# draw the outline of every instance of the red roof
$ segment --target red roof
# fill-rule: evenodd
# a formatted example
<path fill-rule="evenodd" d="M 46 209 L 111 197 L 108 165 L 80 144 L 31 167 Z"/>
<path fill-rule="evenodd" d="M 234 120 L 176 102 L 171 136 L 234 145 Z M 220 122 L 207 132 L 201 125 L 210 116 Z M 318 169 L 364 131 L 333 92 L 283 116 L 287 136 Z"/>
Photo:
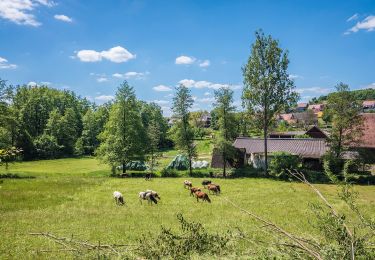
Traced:
<path fill-rule="evenodd" d="M 293 114 L 291 113 L 287 113 L 289 114 L 280 114 L 279 117 L 283 120 L 288 121 L 293 119 Z"/>
<path fill-rule="evenodd" d="M 364 106 L 362 107 L 371 107 L 375 106 L 375 100 L 367 100 L 363 101 L 362 105 Z"/>
<path fill-rule="evenodd" d="M 364 147 L 371 148 L 375 148 L 375 113 L 363 113 L 362 116 L 364 121 L 363 134 L 361 137 L 361 142 L 360 140 L 359 146 Z"/>
<path fill-rule="evenodd" d="M 308 103 L 299 103 L 298 102 L 297 107 L 302 108 L 306 108 L 308 105 Z"/>
<path fill-rule="evenodd" d="M 309 109 L 315 111 L 315 112 L 319 112 L 323 110 L 324 106 L 323 104 L 311 104 L 313 105 L 309 105 L 308 108 Z"/>

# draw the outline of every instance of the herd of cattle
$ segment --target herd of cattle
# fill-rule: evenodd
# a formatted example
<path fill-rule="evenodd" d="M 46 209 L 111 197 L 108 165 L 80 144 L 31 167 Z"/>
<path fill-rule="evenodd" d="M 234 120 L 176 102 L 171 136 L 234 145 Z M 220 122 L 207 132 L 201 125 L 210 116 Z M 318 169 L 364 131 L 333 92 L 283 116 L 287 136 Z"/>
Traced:
<path fill-rule="evenodd" d="M 208 203 L 212 203 L 207 193 L 203 192 L 201 188 L 197 187 L 193 187 L 192 181 L 186 180 L 183 183 L 184 188 L 187 188 L 190 192 L 190 196 L 195 196 L 197 200 L 199 203 L 199 199 L 203 201 L 207 201 Z M 151 204 L 153 203 L 156 205 L 161 198 L 157 192 L 152 190 L 147 190 L 139 193 L 138 196 L 141 204 L 143 200 L 149 201 L 147 202 Z M 203 180 L 202 183 L 203 187 L 208 190 L 208 193 L 216 194 L 217 195 L 221 193 L 220 185 L 212 183 L 210 180 Z M 113 194 L 113 195 L 116 205 L 124 205 L 125 201 L 123 196 L 120 192 L 116 191 Z"/>

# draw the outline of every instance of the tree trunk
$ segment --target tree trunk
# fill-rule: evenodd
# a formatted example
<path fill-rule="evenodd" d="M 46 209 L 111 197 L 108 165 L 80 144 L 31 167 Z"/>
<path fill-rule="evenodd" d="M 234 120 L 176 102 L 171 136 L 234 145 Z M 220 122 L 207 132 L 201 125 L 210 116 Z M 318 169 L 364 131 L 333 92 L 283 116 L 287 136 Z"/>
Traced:
<path fill-rule="evenodd" d="M 192 176 L 192 159 L 190 155 L 189 158 L 189 175 Z"/>
<path fill-rule="evenodd" d="M 223 155 L 223 177 L 226 178 L 226 157 L 224 152 Z"/>
<path fill-rule="evenodd" d="M 124 160 L 122 163 L 122 172 L 123 174 L 126 173 L 126 166 Z"/>
<path fill-rule="evenodd" d="M 264 119 L 264 146 L 265 162 L 265 175 L 268 176 L 268 153 L 267 140 L 268 128 L 267 115 L 265 112 Z"/>

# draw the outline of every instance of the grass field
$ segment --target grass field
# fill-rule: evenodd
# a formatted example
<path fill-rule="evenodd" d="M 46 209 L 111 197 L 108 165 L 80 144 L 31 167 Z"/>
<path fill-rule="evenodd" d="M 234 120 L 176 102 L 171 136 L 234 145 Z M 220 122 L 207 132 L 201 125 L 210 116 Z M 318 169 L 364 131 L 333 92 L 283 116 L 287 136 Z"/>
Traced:
<path fill-rule="evenodd" d="M 25 176 L 37 177 L 32 179 L 2 179 L 0 185 L 0 259 L 73 258 L 72 254 L 68 252 L 38 253 L 40 249 L 58 249 L 58 245 L 48 240 L 38 237 L 30 236 L 29 232 L 50 232 L 62 236 L 73 236 L 78 239 L 104 243 L 136 243 L 142 234 L 149 232 L 157 233 L 160 229 L 160 225 L 176 228 L 178 224 L 176 214 L 181 213 L 189 220 L 199 221 L 210 231 L 220 231 L 233 230 L 238 227 L 251 238 L 266 240 L 269 235 L 260 228 L 260 224 L 230 205 L 227 199 L 278 224 L 288 230 L 305 236 L 320 235 L 314 227 L 308 204 L 318 199 L 304 184 L 277 181 L 266 179 L 218 179 L 214 181 L 222 185 L 222 194 L 218 196 L 211 195 L 212 203 L 197 203 L 182 186 L 183 178 L 155 178 L 151 181 L 146 181 L 142 178 L 122 179 L 108 177 L 110 169 L 93 158 L 81 158 L 17 163 L 10 165 L 9 172 Z M 375 186 L 357 186 L 360 206 L 367 215 L 375 217 Z M 140 204 L 137 197 L 138 192 L 150 189 L 158 191 L 162 198 L 160 204 L 151 206 L 146 203 Z M 332 185 L 316 185 L 339 210 L 346 210 L 344 204 L 338 199 L 336 187 Z M 230 255 L 234 258 L 252 253 L 256 250 L 248 242 L 240 241 L 234 244 L 236 255 Z M 115 206 L 112 196 L 114 190 L 123 192 L 127 206 Z M 198 185 L 202 179 L 192 178 L 193 184 Z M 4 168 L 0 168 L 0 174 L 5 172 Z"/>

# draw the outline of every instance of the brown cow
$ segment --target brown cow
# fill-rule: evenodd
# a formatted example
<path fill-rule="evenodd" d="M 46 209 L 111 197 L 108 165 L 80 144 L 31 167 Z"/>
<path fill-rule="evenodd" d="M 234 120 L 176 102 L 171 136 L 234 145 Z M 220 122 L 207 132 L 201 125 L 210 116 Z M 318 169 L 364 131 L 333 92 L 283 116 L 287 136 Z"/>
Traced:
<path fill-rule="evenodd" d="M 196 194 L 195 195 L 197 199 L 197 201 L 198 203 L 200 198 L 202 201 L 206 201 L 210 203 L 211 203 L 211 201 L 209 197 L 206 193 L 199 191 L 198 191 L 194 193 Z"/>
<path fill-rule="evenodd" d="M 213 184 L 208 184 L 207 186 L 209 193 L 212 192 L 217 195 L 218 194 L 221 192 L 220 187 L 219 185 Z"/>
<path fill-rule="evenodd" d="M 194 196 L 194 193 L 198 191 L 201 191 L 201 188 L 193 187 L 190 189 L 190 196 Z"/>

